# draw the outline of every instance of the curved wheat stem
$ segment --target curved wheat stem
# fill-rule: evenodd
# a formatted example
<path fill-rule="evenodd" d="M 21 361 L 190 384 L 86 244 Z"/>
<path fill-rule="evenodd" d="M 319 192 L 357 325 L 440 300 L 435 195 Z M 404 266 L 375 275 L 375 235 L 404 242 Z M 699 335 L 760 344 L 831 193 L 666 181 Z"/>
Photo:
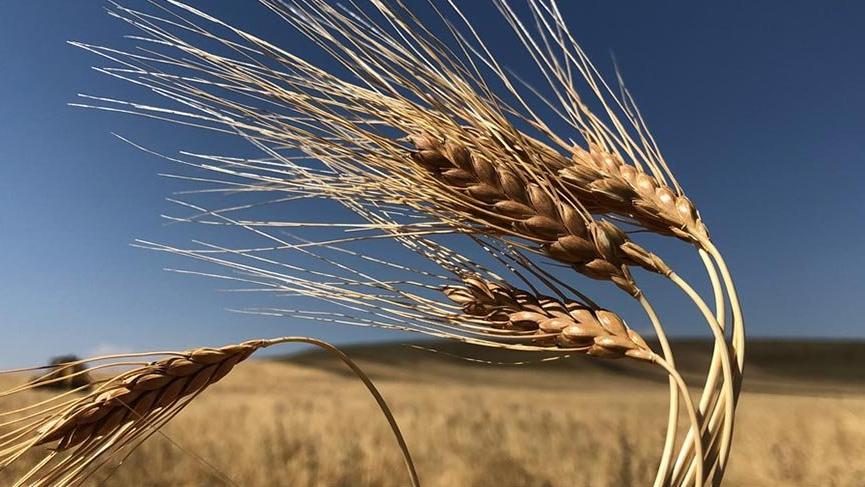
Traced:
<path fill-rule="evenodd" d="M 679 418 L 678 401 L 678 385 L 674 377 L 670 376 L 668 419 L 664 443 L 657 473 L 653 486 L 658 487 L 664 484 L 670 473 L 669 471 L 671 459 L 675 445 L 677 427 Z M 637 299 L 651 321 L 666 361 L 670 367 L 675 368 L 675 360 L 664 330 L 656 312 L 643 293 Z M 691 441 L 686 438 L 685 442 Z"/>
<path fill-rule="evenodd" d="M 715 431 L 723 406 L 718 402 L 717 393 L 718 380 L 721 369 L 720 354 L 724 353 L 724 349 L 716 343 L 713 347 L 713 352 L 703 391 L 699 403 L 699 413 L 705 417 L 709 418 L 704 427 L 710 431 Z M 723 286 L 720 282 L 715 265 L 705 250 L 700 248 L 698 253 L 706 269 L 713 290 L 716 314 L 716 320 L 723 329 L 726 321 L 725 316 L 726 301 L 724 297 Z M 689 430 L 683 447 L 680 451 L 673 472 L 674 485 L 681 481 L 682 468 L 690 459 L 693 452 L 690 448 L 690 438 L 696 432 Z M 707 442 L 710 448 L 715 445 L 714 436 Z M 738 360 L 739 353 L 734 346 L 732 351 Z M 734 374 L 738 379 L 738 368 Z M 709 406 L 713 408 L 709 413 Z M 725 401 L 722 397 L 719 401 Z M 701 434 L 705 434 L 704 430 Z"/>
<path fill-rule="evenodd" d="M 722 255 L 710 241 L 707 244 L 709 253 L 717 264 L 724 282 L 731 305 L 733 314 L 733 325 L 734 347 L 737 352 L 737 360 L 739 368 L 740 376 L 735 386 L 737 391 L 741 388 L 741 374 L 744 369 L 745 347 L 745 336 L 743 315 L 735 285 L 725 261 Z"/>
<path fill-rule="evenodd" d="M 709 240 L 704 244 L 709 253 L 718 266 L 729 298 L 733 314 L 733 329 L 732 338 L 734 355 L 736 359 L 737 371 L 733 385 L 733 396 L 728 399 L 721 397 L 716 404 L 716 410 L 712 414 L 707 423 L 710 433 L 710 441 L 714 444 L 717 433 L 717 424 L 721 421 L 719 409 L 730 407 L 727 403 L 731 402 L 734 409 L 740 393 L 745 354 L 745 342 L 744 325 L 741 308 L 733 281 L 721 255 Z M 722 477 L 730 449 L 730 440 L 726 442 L 725 449 L 722 435 L 717 457 L 718 467 L 716 478 L 718 482 Z M 689 478 L 694 474 L 692 464 L 686 473 L 683 483 L 687 483 Z M 677 470 L 681 469 L 680 462 L 677 462 Z M 680 477 L 682 471 L 678 471 L 676 478 Z M 681 464 L 686 460 L 687 456 L 683 456 Z M 688 454 L 687 450 L 681 453 Z M 732 436 L 732 430 L 728 433 Z"/>
<path fill-rule="evenodd" d="M 673 272 L 670 276 L 671 281 L 677 284 L 695 303 L 709 323 L 716 343 L 725 349 L 719 356 L 721 362 L 724 379 L 722 385 L 722 397 L 727 398 L 724 407 L 724 418 L 722 440 L 722 452 L 729 444 L 732 434 L 734 407 L 733 403 L 734 393 L 734 385 L 729 351 L 726 345 L 726 339 L 720 326 L 717 322 L 714 315 L 696 291 L 683 279 Z"/>
<path fill-rule="evenodd" d="M 575 269 L 588 275 L 584 263 L 596 256 L 597 240 L 585 239 L 586 231 L 573 225 L 556 223 L 568 206 L 557 206 L 537 187 L 533 188 L 537 196 L 533 198 L 531 185 L 527 197 L 518 178 L 507 172 L 498 177 L 496 169 L 458 144 L 439 143 L 427 136 L 416 143 L 419 149 L 416 159 L 444 180 L 447 184 L 466 189 L 470 196 L 492 205 L 495 211 L 504 212 L 505 216 L 529 223 L 521 223 L 529 232 L 529 236 L 545 243 L 543 248 L 549 257 L 568 263 L 574 263 Z M 630 166 L 622 164 L 612 165 L 608 156 L 599 165 L 607 164 L 628 175 L 621 178 L 622 185 L 628 184 L 630 195 L 621 195 L 622 200 L 643 210 L 644 219 L 650 208 L 657 208 L 653 214 L 670 228 L 684 228 L 689 231 L 670 232 L 684 239 L 697 240 L 704 238 L 705 229 L 690 201 L 681 196 L 677 198 L 669 188 L 662 187 L 650 176 L 634 171 Z M 671 273 L 662 261 L 624 238 L 619 238 L 613 248 L 623 249 L 632 248 L 635 252 L 651 255 L 642 261 L 650 263 L 645 268 L 667 275 L 696 303 L 714 336 L 716 347 L 722 350 L 713 360 L 720 360 L 724 376 L 723 395 L 732 397 L 733 377 L 722 326 L 717 317 L 712 317 L 702 301 L 689 285 Z M 613 281 L 634 296 L 639 296 L 639 291 L 624 264 L 618 272 L 615 266 L 606 266 L 610 271 L 598 277 Z M 725 420 L 722 424 L 721 452 L 728 451 L 732 433 L 733 403 L 719 401 L 718 406 L 723 407 Z M 668 475 L 669 454 L 666 440 L 657 482 Z M 616 212 L 616 208 L 604 206 L 602 202 L 594 202 L 595 208 L 603 208 L 605 212 Z M 712 376 L 705 387 L 711 391 L 715 386 Z M 531 206 L 547 207 L 549 211 L 539 212 Z M 714 397 L 709 393 L 704 409 Z M 722 300 L 715 291 L 716 304 Z M 616 259 L 614 255 L 607 254 L 607 260 Z M 572 214 L 576 219 L 579 214 L 575 210 Z M 607 185 L 605 191 L 612 191 L 611 186 Z M 547 201 L 539 205 L 533 201 Z M 718 470 L 723 471 L 723 462 Z"/>
<path fill-rule="evenodd" d="M 733 312 L 733 348 L 736 354 L 736 359 L 738 372 L 734 384 L 734 393 L 732 400 L 735 406 L 740 394 L 743 374 L 744 370 L 745 350 L 745 338 L 744 324 L 742 310 L 734 283 L 723 257 L 710 241 L 709 252 L 712 254 L 718 265 L 724 280 L 730 300 Z M 730 453 L 729 442 L 727 448 L 722 450 L 720 456 L 720 463 L 725 466 Z"/>
<path fill-rule="evenodd" d="M 396 420 L 385 400 L 374 384 L 362 369 L 341 350 L 330 343 L 315 338 L 287 336 L 265 340 L 266 346 L 295 342 L 308 343 L 319 347 L 335 355 L 350 368 L 355 375 L 361 380 L 375 400 L 380 409 L 385 416 L 398 444 L 413 487 L 420 487 L 420 481 L 409 449 Z"/>
<path fill-rule="evenodd" d="M 698 431 L 701 427 L 701 422 L 695 408 L 686 385 L 681 376 L 675 368 L 665 361 L 660 356 L 654 355 L 654 362 L 662 366 L 674 380 L 679 388 L 692 428 Z M 703 449 L 701 435 L 695 435 L 692 439 L 695 455 L 695 471 L 696 475 L 694 481 L 696 487 L 702 487 L 704 476 L 704 468 L 702 460 L 703 456 Z"/>

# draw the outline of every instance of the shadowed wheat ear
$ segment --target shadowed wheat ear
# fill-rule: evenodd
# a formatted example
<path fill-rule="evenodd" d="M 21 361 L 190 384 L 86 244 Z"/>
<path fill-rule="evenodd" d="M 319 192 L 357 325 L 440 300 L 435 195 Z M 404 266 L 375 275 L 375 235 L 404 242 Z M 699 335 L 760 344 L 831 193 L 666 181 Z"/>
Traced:
<path fill-rule="evenodd" d="M 306 337 L 283 337 L 271 339 L 254 340 L 218 348 L 200 348 L 183 352 L 157 353 L 168 356 L 99 381 L 99 386 L 91 393 L 76 399 L 63 394 L 15 411 L 5 412 L 1 416 L 20 414 L 24 416 L 7 421 L 0 426 L 22 425 L 0 436 L 0 469 L 5 468 L 39 445 L 53 444 L 46 456 L 17 482 L 15 486 L 57 486 L 78 485 L 86 480 L 124 447 L 136 447 L 185 407 L 201 392 L 227 375 L 238 364 L 260 349 L 278 344 L 294 342 L 312 344 L 331 352 L 348 365 L 369 390 L 384 414 L 396 438 L 409 472 L 411 485 L 418 486 L 419 482 L 410 453 L 397 423 L 384 399 L 365 373 L 343 352 L 326 342 Z M 25 391 L 44 382 L 38 379 L 21 387 L 14 388 L 1 395 L 7 395 Z M 121 362 L 114 366 L 128 366 L 135 362 Z M 89 361 L 103 360 L 98 357 Z"/>

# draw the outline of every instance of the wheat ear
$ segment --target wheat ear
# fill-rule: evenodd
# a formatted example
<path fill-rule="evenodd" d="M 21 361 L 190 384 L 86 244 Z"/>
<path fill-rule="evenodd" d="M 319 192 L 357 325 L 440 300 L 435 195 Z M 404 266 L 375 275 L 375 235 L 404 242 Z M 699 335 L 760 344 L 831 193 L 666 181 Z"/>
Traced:
<path fill-rule="evenodd" d="M 591 144 L 588 151 L 577 146 L 572 149 L 571 164 L 565 164 L 558 172 L 568 188 L 581 196 L 581 200 L 590 212 L 616 214 L 632 219 L 641 226 L 658 234 L 674 236 L 692 243 L 699 243 L 708 238 L 708 232 L 692 202 L 684 195 L 636 167 L 626 163 L 618 153 L 605 151 L 599 146 Z"/>
<path fill-rule="evenodd" d="M 661 234 L 671 235 L 696 244 L 700 250 L 710 250 L 721 271 L 734 316 L 732 326 L 732 351 L 738 365 L 734 380 L 734 397 L 728 399 L 736 403 L 744 361 L 744 322 L 734 286 L 722 258 L 708 239 L 708 234 L 694 206 L 684 193 L 670 170 L 632 97 L 619 76 L 619 96 L 612 90 L 575 40 L 555 3 L 528 2 L 537 28 L 529 30 L 505 0 L 496 4 L 555 91 L 557 114 L 585 136 L 589 148 L 588 152 L 562 140 L 526 105 L 532 124 L 564 149 L 572 152 L 571 162 L 554 157 L 552 166 L 574 192 L 583 196 L 584 204 L 594 213 L 614 213 L 630 219 L 641 226 Z M 727 353 L 726 344 L 717 341 L 701 403 L 708 404 L 715 400 L 721 354 Z M 574 85 L 574 79 L 584 81 L 591 95 L 599 102 L 602 109 L 599 116 L 592 112 L 580 97 L 580 91 Z M 723 326 L 723 295 L 711 269 L 710 276 L 718 304 L 718 323 Z M 723 468 L 719 468 L 718 479 L 723 475 Z M 623 155 L 629 159 L 630 165 L 624 163 Z M 690 448 L 690 443 L 685 441 L 684 448 Z M 499 77 L 507 76 L 499 69 Z M 553 106 L 552 102 L 545 100 L 548 106 Z"/>
<path fill-rule="evenodd" d="M 514 170 L 495 164 L 456 141 L 441 141 L 427 134 L 412 138 L 417 149 L 412 155 L 413 160 L 431 172 L 443 185 L 467 199 L 463 211 L 473 213 L 476 219 L 489 221 L 492 228 L 501 227 L 510 228 L 517 235 L 540 244 L 543 253 L 552 258 L 572 266 L 577 271 L 591 278 L 611 281 L 634 297 L 640 293 L 627 266 L 638 265 L 654 273 L 667 274 L 670 270 L 662 260 L 631 241 L 626 234 L 609 221 L 593 221 L 584 216 L 578 207 L 554 199 L 552 190 L 527 181 L 526 177 Z"/>
<path fill-rule="evenodd" d="M 663 235 L 670 235 L 695 244 L 709 271 L 719 313 L 713 323 L 709 319 L 709 325 L 715 336 L 715 345 L 705 386 L 700 402 L 700 412 L 707 415 L 708 444 L 719 447 L 717 476 L 723 475 L 732 435 L 732 420 L 744 363 L 744 341 L 742 336 L 741 311 L 737 302 L 733 304 L 735 318 L 734 323 L 732 356 L 738 361 L 734 370 L 729 364 L 731 350 L 726 347 L 723 338 L 724 316 L 723 294 L 711 263 L 704 258 L 707 249 L 714 249 L 705 226 L 690 200 L 634 166 L 625 163 L 618 154 L 605 151 L 596 146 L 590 146 L 590 152 L 576 147 L 572 158 L 574 163 L 563 167 L 559 171 L 569 188 L 583 197 L 582 201 L 592 213 L 612 213 L 631 218 L 644 227 Z M 690 439 L 694 432 L 689 431 L 672 474 L 674 479 L 687 483 L 694 470 L 692 466 L 684 480 L 680 475 L 682 465 L 690 455 Z M 724 372 L 723 395 L 716 395 L 720 370 Z M 690 286 L 674 280 L 693 301 L 695 294 L 687 290 Z M 698 298 L 695 302 L 706 317 Z M 733 282 L 724 280 L 729 286 Z"/>
<path fill-rule="evenodd" d="M 495 283 L 473 276 L 466 276 L 464 280 L 465 286 L 447 286 L 444 291 L 448 298 L 460 305 L 467 316 L 479 318 L 490 328 L 501 330 L 502 334 L 510 333 L 522 337 L 527 337 L 539 345 L 556 346 L 573 351 L 582 351 L 588 355 L 609 358 L 629 357 L 650 362 L 654 354 L 640 335 L 628 327 L 616 313 L 602 309 L 592 309 L 575 301 L 557 299 L 547 296 L 539 296 L 516 288 Z"/>
<path fill-rule="evenodd" d="M 49 485 L 77 485 L 84 481 L 115 453 L 126 445 L 136 446 L 176 414 L 201 392 L 224 377 L 238 364 L 260 349 L 284 343 L 305 343 L 314 345 L 333 353 L 349 367 L 368 389 L 388 421 L 403 456 L 412 486 L 419 487 L 419 480 L 408 448 L 396 421 L 383 397 L 365 373 L 343 352 L 327 342 L 307 337 L 281 337 L 269 339 L 254 340 L 218 348 L 202 348 L 172 353 L 167 357 L 127 371 L 104 381 L 97 390 L 77 400 L 65 403 L 58 409 L 39 404 L 48 415 L 29 414 L 34 421 L 17 430 L 19 434 L 11 437 L 13 441 L 0 450 L 0 467 L 8 466 L 27 451 L 40 445 L 55 443 L 48 455 L 18 481 L 16 485 L 40 486 Z M 68 453 L 54 462 L 63 453 Z"/>
<path fill-rule="evenodd" d="M 719 446 L 718 476 L 723 475 L 732 435 L 732 416 L 737 398 L 744 356 L 740 310 L 737 303 L 733 304 L 734 312 L 739 318 L 734 323 L 732 356 L 736 358 L 738 367 L 734 370 L 729 364 L 731 351 L 726 345 L 724 337 L 724 300 L 713 265 L 705 260 L 706 249 L 715 249 L 709 239 L 708 232 L 692 202 L 678 190 L 672 188 L 633 165 L 627 164 L 617 152 L 606 150 L 595 144 L 590 144 L 589 152 L 575 145 L 572 149 L 572 160 L 568 164 L 560 158 L 551 157 L 545 158 L 562 178 L 567 189 L 580 196 L 580 201 L 589 212 L 599 214 L 614 214 L 632 219 L 635 223 L 658 234 L 674 236 L 691 243 L 695 244 L 709 272 L 719 314 L 714 321 L 708 318 L 700 298 L 678 276 L 673 280 L 695 303 L 706 319 L 716 340 L 708 374 L 700 402 L 700 412 L 711 414 L 704 428 L 708 428 L 709 445 Z M 690 454 L 690 439 L 694 432 L 689 431 L 672 474 L 678 480 L 682 464 Z M 716 393 L 720 371 L 724 374 L 723 392 L 719 397 Z M 693 465 L 688 475 L 693 475 Z M 715 409 L 707 412 L 710 405 Z"/>

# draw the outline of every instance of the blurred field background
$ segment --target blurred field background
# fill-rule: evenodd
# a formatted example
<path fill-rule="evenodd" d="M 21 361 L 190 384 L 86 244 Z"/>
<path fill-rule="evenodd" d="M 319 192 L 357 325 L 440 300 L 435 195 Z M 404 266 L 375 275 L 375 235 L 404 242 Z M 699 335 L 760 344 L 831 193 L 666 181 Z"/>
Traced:
<path fill-rule="evenodd" d="M 533 365 L 483 365 L 396 344 L 352 346 L 345 350 L 369 372 L 392 407 L 410 445 L 424 486 L 438 487 L 535 486 L 650 486 L 663 438 L 667 404 L 665 378 L 642 364 L 574 358 Z M 408 478 L 387 424 L 363 386 L 330 356 L 316 350 L 278 359 L 254 360 L 242 365 L 196 400 L 164 429 L 165 435 L 155 434 L 125 460 L 119 456 L 92 478 L 91 486 L 404 486 Z M 734 452 L 726 486 L 863 486 L 865 478 L 865 343 L 758 341 L 750 344 L 745 386 L 739 410 Z M 710 344 L 699 342 L 679 342 L 675 347 L 690 384 L 697 385 L 705 370 Z M 449 343 L 423 343 L 440 351 L 496 361 L 512 361 L 525 358 L 517 353 L 468 349 Z M 23 466 L 0 473 L 0 485 L 8 485 Z M 5 411 L 15 404 L 0 397 L 0 405 Z"/>

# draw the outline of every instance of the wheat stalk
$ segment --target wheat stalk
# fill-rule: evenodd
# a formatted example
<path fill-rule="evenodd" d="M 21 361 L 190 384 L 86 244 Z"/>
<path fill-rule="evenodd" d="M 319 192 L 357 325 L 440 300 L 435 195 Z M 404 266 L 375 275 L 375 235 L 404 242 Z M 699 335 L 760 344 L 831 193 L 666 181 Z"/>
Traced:
<path fill-rule="evenodd" d="M 177 10 L 228 32 L 224 38 L 191 21 L 174 34 L 177 23 L 119 6 L 114 13 L 174 54 L 135 53 L 77 44 L 121 64 L 102 72 L 146 87 L 178 105 L 170 108 L 93 97 L 81 105 L 172 121 L 221 133 L 240 134 L 266 154 L 263 159 L 241 159 L 195 153 L 172 159 L 217 173 L 230 191 L 278 192 L 281 198 L 329 198 L 356 212 L 365 222 L 340 225 L 230 218 L 226 214 L 249 207 L 209 210 L 183 202 L 198 214 L 178 220 L 239 227 L 271 242 L 269 247 L 253 249 L 182 249 L 152 244 L 143 245 L 225 266 L 248 277 L 220 276 L 283 292 L 316 298 L 347 309 L 346 313 L 323 314 L 276 308 L 258 312 L 330 322 L 410 330 L 482 345 L 530 351 L 621 353 L 630 345 L 642 355 L 642 348 L 621 328 L 596 327 L 574 342 L 563 331 L 594 321 L 567 313 L 569 308 L 584 310 L 599 322 L 599 308 L 564 296 L 569 287 L 522 256 L 521 249 L 541 254 L 590 277 L 612 282 L 639 301 L 656 330 L 665 356 L 654 360 L 671 374 L 670 418 L 655 485 L 719 482 L 726 466 L 744 356 L 744 324 L 733 282 L 698 213 L 668 167 L 627 90 L 616 96 L 577 44 L 553 1 L 527 0 L 535 25 L 527 27 L 506 1 L 493 1 L 548 81 L 551 98 L 531 88 L 517 89 L 515 78 L 506 72 L 457 6 L 450 4 L 461 26 L 446 22 L 457 49 L 451 49 L 400 3 L 373 2 L 373 9 L 386 20 L 380 26 L 367 14 L 334 7 L 321 0 L 285 3 L 268 0 L 262 2 L 333 56 L 356 80 L 347 82 L 266 41 L 174 0 L 166 1 Z M 687 405 L 691 401 L 678 374 L 660 320 L 630 273 L 634 265 L 666 276 L 693 300 L 714 334 L 715 350 L 697 413 L 688 409 L 693 425 L 671 470 L 678 389 Z M 710 276 L 716 307 L 714 314 L 692 287 L 648 250 L 634 242 L 613 220 L 696 244 Z M 439 276 L 345 249 L 344 245 L 369 238 L 392 238 L 458 277 L 446 291 L 472 307 L 454 309 L 412 289 L 440 290 Z M 506 280 L 426 237 L 470 234 L 485 251 L 513 271 Z M 418 281 L 372 277 L 310 250 L 334 250 L 386 268 L 414 272 Z M 270 232 L 268 228 L 313 229 L 322 226 L 379 235 L 297 243 Z M 261 256 L 265 250 L 293 250 L 320 260 L 336 270 L 328 274 Z M 551 129 L 534 108 L 528 96 L 548 107 L 586 141 L 587 150 Z M 241 55 L 237 60 L 184 41 L 184 29 L 218 41 Z M 539 293 L 521 291 L 507 279 L 524 279 L 525 273 L 552 289 L 558 297 L 542 300 Z M 492 306 L 482 285 L 467 285 L 466 275 L 476 276 L 507 308 L 481 316 L 469 313 Z M 599 103 L 596 114 L 579 95 L 583 88 Z M 535 296 L 535 311 L 515 308 L 527 296 Z M 569 315 L 556 317 L 545 312 L 544 303 Z M 733 314 L 728 328 L 724 313 L 727 298 Z M 614 337 L 612 351 L 598 343 Z M 492 82 L 498 83 L 505 97 L 493 93 Z M 249 103 L 265 100 L 272 111 Z M 725 333 L 731 331 L 732 355 Z"/>
<path fill-rule="evenodd" d="M 572 158 L 573 164 L 563 164 L 559 170 L 569 189 L 582 196 L 582 200 L 591 213 L 616 214 L 633 219 L 643 227 L 663 235 L 670 235 L 695 244 L 703 257 L 707 249 L 714 249 L 705 226 L 694 206 L 687 197 L 660 183 L 653 177 L 624 162 L 619 154 L 607 152 L 600 148 L 591 146 L 589 151 L 574 146 Z M 709 414 L 707 443 L 720 449 L 718 456 L 722 469 L 729 452 L 729 444 L 732 437 L 732 415 L 738 395 L 744 356 L 744 345 L 741 324 L 741 311 L 736 303 L 733 310 L 737 317 L 734 322 L 733 343 L 733 356 L 737 361 L 737 369 L 733 371 L 730 365 L 723 363 L 730 352 L 716 332 L 716 343 L 705 387 L 700 402 L 700 414 Z M 712 264 L 704 259 L 716 296 L 716 302 L 723 303 L 723 295 Z M 673 475 L 678 480 L 683 465 L 691 453 L 686 447 L 680 453 Z M 723 304 L 719 304 L 713 331 L 724 328 Z M 719 396 L 716 391 L 720 370 L 724 370 L 727 392 Z M 719 443 L 718 438 L 721 410 L 726 417 Z M 687 483 L 694 470 L 691 466 L 690 473 L 680 482 Z M 686 446 L 694 432 L 690 430 L 685 441 Z M 728 287 L 733 281 L 726 280 Z M 694 295 L 686 290 L 690 297 Z"/>
<path fill-rule="evenodd" d="M 704 225 L 687 197 L 675 194 L 670 188 L 658 184 L 657 180 L 608 154 L 591 158 L 585 155 L 580 165 L 567 167 L 564 171 L 582 170 L 582 174 L 594 174 L 595 180 L 585 178 L 576 184 L 566 184 L 565 189 L 579 195 L 580 209 L 555 200 L 535 182 L 527 184 L 513 170 L 497 168 L 486 159 L 457 142 L 441 142 L 427 135 L 413 138 L 418 151 L 412 154 L 414 160 L 432 173 L 446 186 L 459 192 L 460 196 L 469 200 L 464 211 L 473 215 L 475 221 L 491 220 L 490 228 L 506 228 L 528 240 L 539 243 L 545 255 L 573 266 L 576 270 L 590 277 L 612 281 L 633 296 L 639 297 L 640 291 L 628 269 L 628 265 L 638 264 L 645 269 L 670 277 L 695 303 L 706 318 L 715 337 L 716 345 L 703 397 L 701 412 L 706 413 L 707 403 L 714 402 L 717 411 L 723 411 L 724 423 L 720 422 L 715 411 L 713 425 L 721 425 L 720 456 L 724 462 L 732 436 L 732 420 L 737 392 L 733 378 L 741 373 L 732 369 L 721 322 L 711 316 L 699 296 L 658 257 L 630 241 L 624 233 L 608 221 L 587 220 L 580 210 L 617 214 L 633 217 L 647 228 L 661 234 L 672 235 L 705 247 L 710 245 Z M 546 161 L 555 161 L 554 151 L 530 140 Z M 721 395 L 716 393 L 718 368 L 725 378 Z M 615 172 L 619 179 L 604 177 Z M 581 154 L 581 149 L 575 148 L 575 154 Z M 684 449 L 681 458 L 688 454 Z"/>
<path fill-rule="evenodd" d="M 503 216 L 498 226 L 515 226 L 526 238 L 542 243 L 543 253 L 557 260 L 574 265 L 575 269 L 594 278 L 611 280 L 632 295 L 640 294 L 626 265 L 636 262 L 648 270 L 670 276 L 672 272 L 661 259 L 630 241 L 618 240 L 620 256 L 613 251 L 600 252 L 594 232 L 587 233 L 579 210 L 560 202 L 556 204 L 537 184 L 527 185 L 508 169 L 496 169 L 485 158 L 477 156 L 459 143 L 441 143 L 428 135 L 415 139 L 418 151 L 413 154 L 414 159 L 450 186 L 461 189 L 463 194 Z M 591 153 L 574 146 L 573 164 L 564 163 L 553 150 L 534 140 L 527 140 L 551 167 L 562 166 L 558 173 L 563 176 L 565 189 L 579 196 L 579 203 L 590 213 L 616 214 L 631 218 L 648 229 L 664 235 L 672 235 L 697 244 L 701 251 L 711 246 L 705 226 L 690 200 L 631 165 L 625 164 L 619 154 L 604 152 L 595 146 Z M 738 391 L 733 378 L 741 375 L 742 347 L 735 349 L 739 369 L 734 372 L 727 357 L 729 353 L 722 333 L 723 319 L 713 320 L 704 313 L 715 336 L 716 345 L 701 403 L 701 412 L 706 413 L 708 403 L 715 403 L 712 425 L 720 424 L 717 411 L 724 411 L 725 419 L 720 445 L 722 459 L 726 457 L 732 435 L 732 414 Z M 606 240 L 615 242 L 625 235 L 607 221 L 589 222 L 587 226 L 604 225 Z M 720 398 L 716 391 L 719 370 L 723 372 L 725 389 Z M 691 298 L 695 297 L 686 283 L 673 279 Z M 740 331 L 735 331 L 736 343 L 741 344 Z M 698 299 L 695 304 L 704 312 Z M 610 262 L 626 262 L 616 266 Z"/>
<path fill-rule="evenodd" d="M 727 351 L 716 346 L 713 355 L 705 386 L 700 402 L 700 413 L 707 417 L 705 435 L 705 440 L 709 446 L 708 454 L 713 456 L 712 460 L 719 465 L 716 478 L 719 483 L 723 475 L 723 468 L 729 456 L 732 431 L 731 425 L 724 428 L 723 434 L 717 442 L 723 421 L 721 411 L 728 411 L 737 405 L 744 367 L 745 339 L 742 312 L 735 286 L 723 258 L 711 242 L 707 240 L 705 243 L 709 251 L 699 250 L 716 295 L 718 321 L 723 325 L 724 309 L 723 294 L 715 266 L 720 270 L 725 288 L 730 301 L 733 314 L 732 327 L 732 351 L 735 358 L 736 372 L 732 386 L 732 394 L 721 395 L 713 394 L 714 388 L 718 381 L 718 374 L 724 355 Z M 694 475 L 694 464 L 699 461 L 686 445 L 681 450 L 672 473 L 674 481 L 686 484 Z M 695 434 L 695 431 L 689 431 L 688 438 Z"/>
<path fill-rule="evenodd" d="M 413 159 L 430 171 L 447 186 L 460 190 L 462 196 L 474 200 L 466 207 L 479 220 L 492 217 L 499 228 L 514 228 L 525 238 L 542 244 L 542 252 L 548 256 L 571 266 L 576 270 L 592 278 L 610 280 L 639 300 L 651 318 L 667 360 L 673 363 L 673 355 L 662 329 L 647 301 L 642 296 L 627 266 L 636 264 L 655 273 L 670 276 L 673 272 L 660 258 L 630 241 L 625 234 L 609 221 L 595 221 L 584 216 L 580 209 L 561 201 L 556 202 L 536 183 L 527 184 L 510 169 L 498 169 L 486 159 L 469 150 L 458 142 L 440 142 L 428 135 L 414 138 L 418 151 L 413 153 Z M 670 420 L 659 472 L 665 471 L 672 453 L 677 399 L 677 386 L 671 379 Z M 535 141 L 527 140 L 548 162 L 556 159 L 555 151 Z M 596 210 L 604 206 L 597 202 L 588 207 Z M 729 365 L 723 369 L 729 377 Z"/>
<path fill-rule="evenodd" d="M 573 147 L 572 164 L 560 164 L 559 173 L 567 183 L 568 188 L 579 194 L 591 213 L 611 213 L 634 219 L 643 227 L 663 235 L 669 235 L 696 244 L 709 272 L 717 303 L 723 303 L 723 296 L 713 264 L 706 260 L 706 250 L 713 249 L 707 230 L 692 202 L 685 196 L 637 168 L 624 162 L 618 153 L 606 151 L 596 146 L 591 146 L 588 151 L 578 147 Z M 722 357 L 729 353 L 725 347 L 716 344 L 700 405 L 700 414 L 706 414 L 710 404 L 715 403 L 707 424 L 710 434 L 707 440 L 714 446 L 716 438 L 714 432 L 720 422 L 720 411 L 725 408 L 728 419 L 737 399 L 744 357 L 744 345 L 741 320 L 741 310 L 736 302 L 734 309 L 733 356 L 737 359 L 737 369 L 733 375 L 736 383 L 730 384 L 734 391 L 719 397 L 714 393 L 718 383 L 718 371 L 723 368 Z M 731 425 L 728 421 L 720 443 L 720 462 L 725 463 L 729 450 L 729 442 L 732 435 Z M 690 453 L 688 449 L 682 449 L 674 474 L 677 479 L 681 468 Z M 723 304 L 719 304 L 717 322 L 721 328 L 725 322 Z M 726 276 L 725 281 L 732 298 L 736 299 L 731 280 Z M 717 251 L 713 250 L 715 257 L 721 259 Z M 685 445 L 692 434 L 692 430 L 686 439 Z"/>

